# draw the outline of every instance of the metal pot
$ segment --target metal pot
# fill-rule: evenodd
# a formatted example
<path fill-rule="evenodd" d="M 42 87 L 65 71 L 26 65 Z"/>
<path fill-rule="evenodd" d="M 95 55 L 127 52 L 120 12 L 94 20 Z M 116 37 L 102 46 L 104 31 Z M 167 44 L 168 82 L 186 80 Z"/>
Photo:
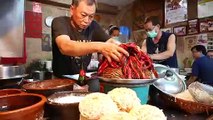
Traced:
<path fill-rule="evenodd" d="M 10 87 L 15 88 L 13 87 L 17 88 L 18 86 L 18 81 L 19 83 L 22 79 L 22 78 L 27 76 L 27 75 L 23 73 L 25 73 L 25 69 L 23 65 L 16 66 L 8 65 L 0 65 L 0 89 L 5 88 L 12 88 Z"/>
<path fill-rule="evenodd" d="M 25 69 L 23 65 L 18 65 L 20 66 L 16 65 L 15 66 L 9 65 L 0 65 L 0 79 L 10 79 L 20 77 L 24 75 L 25 71 Z"/>
<path fill-rule="evenodd" d="M 160 79 L 159 79 L 150 86 L 150 92 L 149 90 L 150 99 L 149 103 L 157 106 L 162 108 L 170 106 L 165 102 L 163 96 L 168 95 L 177 94 L 186 90 L 187 88 L 185 82 L 185 80 L 181 78 L 177 72 L 175 70 L 163 65 L 158 64 L 154 64 L 155 69 L 159 75 L 160 77 Z"/>

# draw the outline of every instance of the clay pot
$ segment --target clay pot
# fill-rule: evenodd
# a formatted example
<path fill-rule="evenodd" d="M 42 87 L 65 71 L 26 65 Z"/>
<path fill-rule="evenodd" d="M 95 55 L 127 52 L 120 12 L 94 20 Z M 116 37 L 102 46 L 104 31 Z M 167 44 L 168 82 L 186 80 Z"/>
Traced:
<path fill-rule="evenodd" d="M 47 104 L 46 103 L 47 116 L 52 120 L 79 120 L 80 114 L 78 107 L 79 103 L 80 102 L 74 101 L 76 102 L 72 101 L 72 97 L 69 101 L 71 102 L 67 103 L 64 103 L 61 101 L 62 102 L 54 101 L 58 98 L 62 98 L 68 96 L 79 96 L 83 97 L 90 93 L 84 92 L 70 92 L 65 91 L 67 92 L 59 92 L 52 95 L 48 97 Z"/>
<path fill-rule="evenodd" d="M 72 91 L 73 89 L 73 85 L 75 82 L 75 81 L 68 79 L 48 79 L 50 80 L 46 80 L 30 83 L 25 84 L 22 86 L 26 91 L 27 92 L 41 94 L 47 97 L 55 93 L 55 92 L 66 91 Z"/>
<path fill-rule="evenodd" d="M 5 96 L 0 98 L 0 119 L 3 120 L 43 120 L 43 116 L 44 112 L 43 108 L 46 101 L 46 99 L 44 96 L 35 94 L 13 94 L 15 95 Z"/>
<path fill-rule="evenodd" d="M 5 96 L 11 95 L 25 93 L 20 89 L 3 89 L 1 90 L 0 91 L 0 97 Z"/>

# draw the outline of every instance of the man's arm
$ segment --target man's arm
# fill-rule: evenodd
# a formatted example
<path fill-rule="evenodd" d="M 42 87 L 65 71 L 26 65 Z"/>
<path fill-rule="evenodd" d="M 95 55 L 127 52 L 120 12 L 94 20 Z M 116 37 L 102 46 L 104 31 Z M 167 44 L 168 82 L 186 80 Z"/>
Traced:
<path fill-rule="evenodd" d="M 168 38 L 167 49 L 167 50 L 163 52 L 158 54 L 154 54 L 150 55 L 151 58 L 155 60 L 163 60 L 169 58 L 173 56 L 176 48 L 176 39 L 174 34 L 170 35 L 170 37 Z"/>
<path fill-rule="evenodd" d="M 146 40 L 144 40 L 142 44 L 141 50 L 145 53 L 147 53 L 147 51 Z"/>
<path fill-rule="evenodd" d="M 200 72 L 199 65 L 198 61 L 196 59 L 193 63 L 192 68 L 192 72 L 190 77 L 188 81 L 187 79 L 187 85 L 188 85 L 197 80 Z"/>
<path fill-rule="evenodd" d="M 79 42 L 72 40 L 69 39 L 71 38 L 67 35 L 58 35 L 60 36 L 56 37 L 56 43 L 59 48 L 60 52 L 65 55 L 70 56 L 81 56 L 92 53 L 97 52 L 101 53 L 107 58 L 110 63 L 112 58 L 117 61 L 119 61 L 122 56 L 121 52 L 122 53 L 128 56 L 128 52 L 122 48 L 115 44 L 110 42 Z"/>
<path fill-rule="evenodd" d="M 192 76 L 194 75 L 190 76 L 190 77 L 187 81 L 187 83 L 186 81 L 187 86 L 191 84 L 191 83 L 196 81 L 198 77 L 196 76 Z"/>

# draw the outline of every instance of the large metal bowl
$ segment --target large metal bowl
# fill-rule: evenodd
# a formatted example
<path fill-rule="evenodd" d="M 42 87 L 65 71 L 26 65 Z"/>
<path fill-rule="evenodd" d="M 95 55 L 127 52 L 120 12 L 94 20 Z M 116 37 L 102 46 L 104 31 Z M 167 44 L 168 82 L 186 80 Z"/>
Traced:
<path fill-rule="evenodd" d="M 0 65 L 0 80 L 11 79 L 24 77 L 25 69 L 23 65 L 14 65 L 16 66 L 10 65 Z"/>
<path fill-rule="evenodd" d="M 167 94 L 175 94 L 180 93 L 186 90 L 187 88 L 185 82 L 185 80 L 180 77 L 178 73 L 173 70 L 173 69 L 163 65 L 158 64 L 154 64 L 155 69 L 158 73 L 161 78 L 159 79 L 155 82 L 153 84 L 156 88 Z M 167 75 L 167 73 L 170 73 L 170 75 Z"/>

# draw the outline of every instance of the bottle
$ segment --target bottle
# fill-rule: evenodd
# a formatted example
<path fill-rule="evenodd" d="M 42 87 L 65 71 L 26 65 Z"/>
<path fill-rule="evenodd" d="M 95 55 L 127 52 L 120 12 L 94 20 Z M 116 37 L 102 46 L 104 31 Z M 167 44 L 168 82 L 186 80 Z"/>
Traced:
<path fill-rule="evenodd" d="M 52 79 L 52 73 L 48 70 L 46 66 L 47 66 L 45 62 L 43 68 L 43 69 L 42 73 L 43 71 L 43 77 L 42 78 L 43 80 Z"/>
<path fill-rule="evenodd" d="M 79 75 L 77 83 L 78 85 L 83 86 L 87 84 L 86 79 L 86 73 L 83 66 L 83 61 L 81 61 L 81 68 L 79 72 Z"/>

